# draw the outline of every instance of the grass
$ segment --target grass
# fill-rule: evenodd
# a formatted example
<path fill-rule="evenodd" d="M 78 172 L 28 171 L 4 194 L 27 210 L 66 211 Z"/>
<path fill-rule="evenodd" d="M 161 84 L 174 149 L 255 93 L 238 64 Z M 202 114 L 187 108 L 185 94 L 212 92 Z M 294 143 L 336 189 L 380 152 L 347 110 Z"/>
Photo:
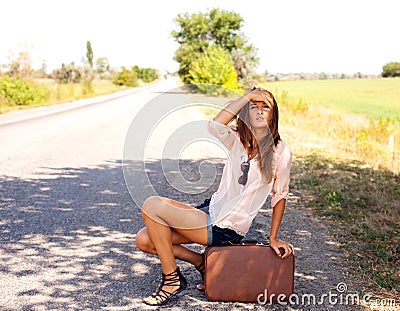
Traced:
<path fill-rule="evenodd" d="M 356 159 L 370 165 L 375 169 L 386 169 L 396 173 L 400 173 L 400 120 L 382 117 L 374 119 L 363 114 L 338 112 L 336 109 L 329 109 L 319 105 L 299 105 L 298 101 L 292 101 L 285 93 L 276 96 L 280 108 L 281 114 L 280 122 L 283 126 L 295 128 L 296 143 L 301 142 L 305 147 L 313 143 L 315 149 L 324 150 L 342 160 L 351 160 Z M 353 80 L 347 80 L 349 84 L 353 84 Z M 296 131 L 300 131 L 302 136 L 296 133 Z"/>
<path fill-rule="evenodd" d="M 400 203 L 398 199 L 400 195 L 400 179 L 399 175 L 387 170 L 375 170 L 359 161 L 345 161 L 310 150 L 309 154 L 296 155 L 293 162 L 291 187 L 303 194 L 302 203 L 332 225 L 331 229 L 343 246 L 347 256 L 351 259 L 356 268 L 353 278 L 371 289 L 400 290 L 400 233 L 399 229 L 400 211 Z"/>
<path fill-rule="evenodd" d="M 1 105 L 1 113 L 6 113 L 18 110 L 29 109 L 41 106 L 45 106 L 77 100 L 85 98 L 108 94 L 126 89 L 126 87 L 117 86 L 113 84 L 111 80 L 93 80 L 91 84 L 85 82 L 73 84 L 58 84 L 54 79 L 37 79 L 32 81 L 41 87 L 42 92 L 45 93 L 45 100 L 31 105 L 17 105 L 13 106 L 5 105 Z"/>
<path fill-rule="evenodd" d="M 301 105 L 315 105 L 320 106 L 341 112 L 361 114 L 375 119 L 384 118 L 394 119 L 400 122 L 400 78 L 378 78 L 374 79 L 350 79 L 322 80 L 307 80 L 287 81 L 269 82 L 261 85 L 270 90 L 275 94 L 282 97 L 282 94 L 289 97 L 291 102 L 295 102 Z"/>

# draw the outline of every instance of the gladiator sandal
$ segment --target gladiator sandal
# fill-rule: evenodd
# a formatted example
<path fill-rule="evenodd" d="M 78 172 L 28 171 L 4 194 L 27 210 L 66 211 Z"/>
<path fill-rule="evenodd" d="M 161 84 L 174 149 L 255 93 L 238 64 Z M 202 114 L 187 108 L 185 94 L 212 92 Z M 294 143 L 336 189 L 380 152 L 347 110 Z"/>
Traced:
<path fill-rule="evenodd" d="M 162 273 L 162 281 L 157 291 L 151 295 L 143 299 L 143 302 L 149 305 L 155 306 L 160 305 L 164 305 L 179 293 L 183 291 L 187 286 L 187 281 L 181 273 L 178 266 L 177 269 L 171 273 L 167 274 Z M 163 289 L 164 286 L 179 286 L 179 288 L 173 292 L 169 292 Z"/>

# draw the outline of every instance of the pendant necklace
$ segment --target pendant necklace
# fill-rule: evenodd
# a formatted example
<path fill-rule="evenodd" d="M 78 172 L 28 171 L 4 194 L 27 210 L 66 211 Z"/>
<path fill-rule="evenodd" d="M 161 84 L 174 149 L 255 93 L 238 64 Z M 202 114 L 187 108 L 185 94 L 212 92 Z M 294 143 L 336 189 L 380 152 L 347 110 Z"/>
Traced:
<path fill-rule="evenodd" d="M 249 161 L 257 156 L 258 152 L 258 147 L 257 150 L 255 153 L 253 151 L 252 149 L 252 151 L 250 154 L 246 154 L 248 155 L 248 161 Z M 253 154 L 254 153 L 254 155 L 255 156 L 252 156 Z"/>

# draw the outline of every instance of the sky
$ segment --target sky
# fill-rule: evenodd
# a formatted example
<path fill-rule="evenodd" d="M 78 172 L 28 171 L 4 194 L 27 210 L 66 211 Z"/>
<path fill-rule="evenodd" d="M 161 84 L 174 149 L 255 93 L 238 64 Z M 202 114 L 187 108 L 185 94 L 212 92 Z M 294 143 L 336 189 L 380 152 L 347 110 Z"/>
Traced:
<path fill-rule="evenodd" d="M 204 12 L 216 8 L 237 12 L 244 20 L 242 31 L 250 43 L 256 47 L 260 61 L 256 71 L 260 73 L 294 73 L 307 72 L 380 74 L 384 65 L 389 62 L 400 62 L 400 48 L 398 15 L 400 4 L 399 0 L 278 0 L 196 0 L 96 0 L 2 0 L 0 6 L 0 64 L 9 64 L 9 57 L 27 49 L 31 55 L 34 68 L 39 69 L 44 62 L 49 70 L 61 67 L 61 63 L 70 63 L 81 64 L 86 54 L 86 41 L 90 41 L 93 49 L 95 61 L 98 57 L 107 57 L 111 66 L 117 68 L 121 66 L 129 67 L 135 65 L 173 72 L 179 68 L 179 64 L 173 60 L 174 53 L 179 46 L 170 35 L 171 31 L 178 28 L 174 20 L 178 14 Z"/>

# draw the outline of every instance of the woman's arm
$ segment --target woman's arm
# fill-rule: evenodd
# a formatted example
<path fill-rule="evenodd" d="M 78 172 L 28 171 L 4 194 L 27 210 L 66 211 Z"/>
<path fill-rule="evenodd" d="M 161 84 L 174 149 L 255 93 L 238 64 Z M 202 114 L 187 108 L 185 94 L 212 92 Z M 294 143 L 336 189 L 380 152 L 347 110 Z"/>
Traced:
<path fill-rule="evenodd" d="M 270 235 L 270 245 L 274 250 L 279 257 L 284 258 L 291 254 L 290 253 L 294 252 L 293 246 L 289 243 L 278 240 L 277 236 L 278 232 L 283 216 L 285 208 L 286 200 L 284 199 L 280 199 L 273 208 L 272 220 L 271 224 Z M 281 246 L 285 252 L 282 256 L 279 250 Z"/>
<path fill-rule="evenodd" d="M 242 107 L 243 107 L 250 101 L 266 101 L 266 94 L 256 89 L 248 92 L 241 96 L 237 99 L 229 102 L 228 105 L 221 109 L 213 120 L 225 125 L 226 125 L 232 120 Z"/>
<path fill-rule="evenodd" d="M 225 107 L 221 109 L 217 115 L 215 116 L 213 120 L 222 124 L 227 125 L 235 116 L 243 106 L 245 106 L 250 99 L 246 97 L 247 94 L 244 95 L 233 101 L 230 101 Z"/>

